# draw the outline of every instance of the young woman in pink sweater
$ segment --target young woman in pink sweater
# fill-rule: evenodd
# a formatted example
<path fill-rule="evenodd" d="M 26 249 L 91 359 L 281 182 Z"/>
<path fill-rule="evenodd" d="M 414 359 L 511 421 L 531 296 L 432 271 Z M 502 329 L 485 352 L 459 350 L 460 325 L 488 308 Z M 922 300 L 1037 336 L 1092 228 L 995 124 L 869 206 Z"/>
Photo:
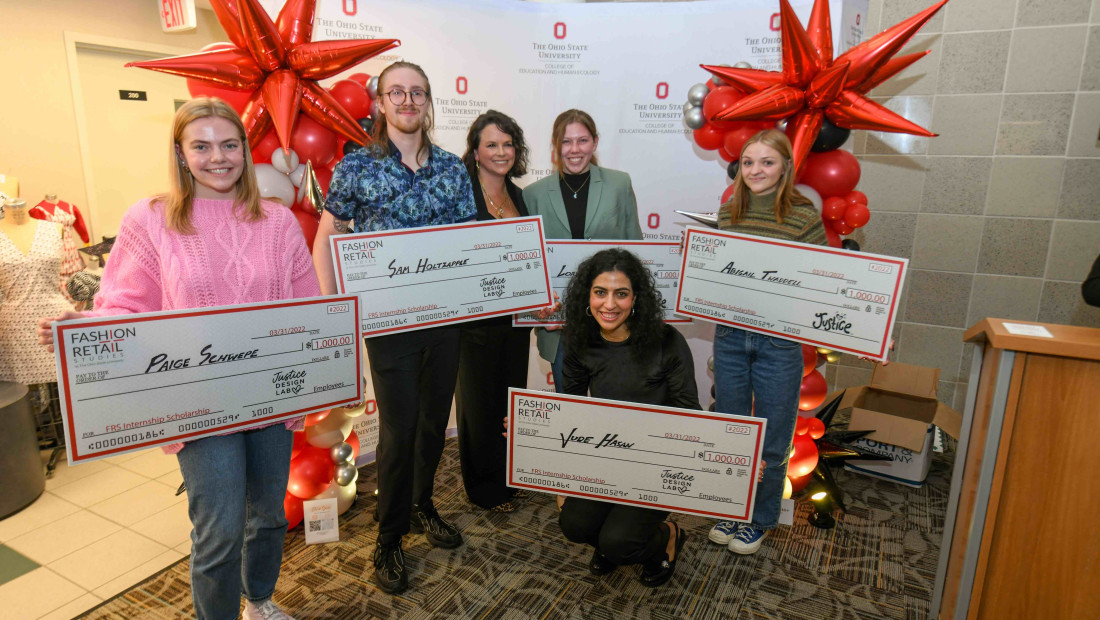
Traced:
<path fill-rule="evenodd" d="M 104 275 L 94 311 L 39 320 L 39 338 L 52 349 L 51 322 L 62 319 L 217 306 L 317 296 L 320 290 L 303 234 L 289 210 L 279 204 L 261 201 L 243 124 L 235 112 L 220 99 L 196 98 L 181 107 L 174 118 L 171 147 L 171 191 L 136 203 L 125 214 Z M 187 489 L 192 532 L 191 582 L 195 616 L 200 619 L 237 618 L 242 593 L 246 600 L 244 618 L 289 618 L 270 600 L 279 574 L 287 522 L 283 510 L 295 421 L 167 446 L 164 451 L 176 454 Z"/>

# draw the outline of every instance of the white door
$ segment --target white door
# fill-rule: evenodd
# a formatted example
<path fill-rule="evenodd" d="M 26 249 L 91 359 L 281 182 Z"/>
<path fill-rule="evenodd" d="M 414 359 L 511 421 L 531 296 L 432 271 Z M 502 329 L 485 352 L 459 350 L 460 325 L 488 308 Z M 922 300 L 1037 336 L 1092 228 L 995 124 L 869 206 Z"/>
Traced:
<path fill-rule="evenodd" d="M 102 235 L 113 236 L 117 234 L 120 221 L 127 208 L 141 198 L 166 191 L 169 187 L 169 160 L 171 123 L 176 109 L 176 102 L 190 99 L 184 78 L 138 68 L 124 68 L 127 62 L 148 60 L 155 57 L 145 53 L 78 45 L 76 49 L 78 79 L 83 106 L 84 124 L 89 160 L 84 167 L 90 178 L 86 179 L 89 199 L 90 225 L 94 244 Z M 145 93 L 145 100 L 123 99 L 119 91 L 139 91 Z"/>

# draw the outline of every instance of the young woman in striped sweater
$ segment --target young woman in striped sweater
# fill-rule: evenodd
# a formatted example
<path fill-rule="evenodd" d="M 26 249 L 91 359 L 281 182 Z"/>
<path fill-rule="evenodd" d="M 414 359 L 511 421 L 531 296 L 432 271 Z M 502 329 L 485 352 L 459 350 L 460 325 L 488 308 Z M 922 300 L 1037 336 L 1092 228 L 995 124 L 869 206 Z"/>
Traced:
<path fill-rule="evenodd" d="M 802 370 L 801 344 L 794 341 L 719 325 L 714 336 L 714 371 L 716 383 L 716 411 L 724 413 L 767 418 L 767 427 L 763 455 L 766 466 L 757 489 L 755 510 L 750 525 L 724 521 L 713 527 L 709 535 L 710 541 L 727 545 L 730 551 L 741 554 L 752 554 L 758 550 L 767 531 L 777 525 L 787 465 L 797 417 Z M 790 142 L 782 131 L 769 129 L 756 134 L 743 147 L 733 195 L 721 208 L 718 215 L 719 228 L 739 233 L 819 245 L 826 245 L 826 234 L 820 217 L 810 201 L 795 188 Z"/>

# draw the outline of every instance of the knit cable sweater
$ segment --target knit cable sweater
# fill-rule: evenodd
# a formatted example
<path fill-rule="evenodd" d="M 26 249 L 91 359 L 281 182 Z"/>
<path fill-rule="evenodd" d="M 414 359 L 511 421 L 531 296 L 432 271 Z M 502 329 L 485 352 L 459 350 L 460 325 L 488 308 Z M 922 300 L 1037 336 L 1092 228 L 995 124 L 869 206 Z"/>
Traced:
<path fill-rule="evenodd" d="M 121 223 L 119 233 L 103 276 L 95 310 L 87 312 L 85 316 L 101 316 L 231 305 L 308 297 L 320 295 L 320 290 L 309 251 L 300 228 L 290 210 L 276 203 L 264 202 L 265 218 L 254 222 L 243 221 L 235 215 L 233 201 L 195 199 L 192 213 L 193 235 L 167 230 L 163 208 L 145 198 L 128 209 Z M 183 443 L 164 446 L 164 452 L 171 454 L 180 452 Z M 286 422 L 288 428 L 300 428 L 300 419 Z"/>
<path fill-rule="evenodd" d="M 774 210 L 775 191 L 759 196 L 750 193 L 748 207 L 740 220 L 732 223 L 729 210 L 724 208 L 719 211 L 718 227 L 722 230 L 818 245 L 827 245 L 827 238 L 820 215 L 812 205 L 793 205 L 782 223 L 776 222 Z"/>

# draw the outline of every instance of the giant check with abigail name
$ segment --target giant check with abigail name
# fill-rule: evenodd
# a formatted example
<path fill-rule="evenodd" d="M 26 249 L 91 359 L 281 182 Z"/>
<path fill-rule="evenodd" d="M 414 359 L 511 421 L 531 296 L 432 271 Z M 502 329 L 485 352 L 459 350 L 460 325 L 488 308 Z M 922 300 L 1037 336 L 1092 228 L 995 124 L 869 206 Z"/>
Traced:
<path fill-rule="evenodd" d="M 507 457 L 508 461 L 508 486 L 676 512 L 743 521 L 751 520 L 766 420 L 682 409 L 518 389 L 509 390 Z"/>
<path fill-rule="evenodd" d="M 546 255 L 541 216 L 367 233 L 331 236 L 331 245 L 339 292 L 360 294 L 364 310 L 362 329 L 364 337 L 421 329 L 444 324 L 462 322 L 548 306 L 551 302 L 549 277 L 544 259 Z"/>
<path fill-rule="evenodd" d="M 887 359 L 891 331 L 896 317 L 897 304 L 908 263 L 907 259 L 851 251 L 715 230 L 688 227 L 685 236 L 685 250 L 676 312 L 709 321 L 880 360 Z"/>
<path fill-rule="evenodd" d="M 204 309 L 148 313 L 59 322 L 53 328 L 63 420 L 70 464 L 121 453 L 264 425 L 362 400 L 358 298 L 351 296 L 328 297 Z"/>

